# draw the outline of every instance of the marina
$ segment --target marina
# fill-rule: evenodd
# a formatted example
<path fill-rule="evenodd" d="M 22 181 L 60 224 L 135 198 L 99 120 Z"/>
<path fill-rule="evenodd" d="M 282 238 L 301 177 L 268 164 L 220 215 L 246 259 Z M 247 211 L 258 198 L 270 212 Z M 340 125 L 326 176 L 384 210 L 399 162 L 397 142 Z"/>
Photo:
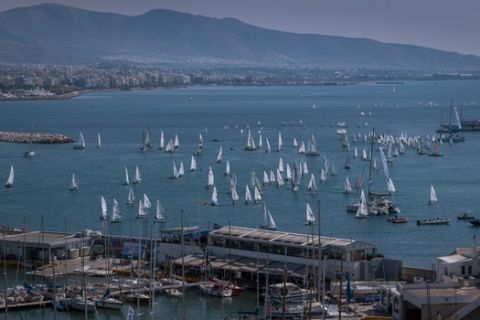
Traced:
<path fill-rule="evenodd" d="M 447 143 L 435 135 L 442 109 L 449 107 L 445 86 L 456 101 L 472 101 L 476 99 L 476 81 L 426 83 L 406 82 L 393 95 L 389 86 L 366 84 L 337 87 L 251 87 L 187 88 L 168 91 L 94 92 L 66 101 L 20 101 L 3 103 L 4 116 L 0 121 L 3 130 L 28 132 L 40 109 L 45 118 L 34 127 L 79 138 L 71 145 L 37 144 L 34 157 L 23 157 L 26 147 L 21 144 L 2 144 L 0 168 L 9 187 L 0 191 L 0 209 L 5 227 L 3 257 L 9 270 L 8 287 L 23 286 L 23 277 L 46 296 L 49 291 L 42 283 L 62 285 L 60 301 L 82 308 L 82 286 L 88 287 L 88 298 L 115 307 L 115 301 L 106 301 L 107 296 L 122 302 L 124 314 L 130 303 L 137 312 L 148 312 L 161 307 L 166 317 L 182 315 L 182 303 L 188 303 L 188 312 L 197 312 L 205 317 L 211 312 L 218 318 L 238 318 L 241 313 L 273 318 L 282 316 L 282 302 L 270 306 L 267 292 L 271 285 L 294 284 L 301 290 L 311 291 L 312 310 L 321 318 L 328 295 L 329 307 L 347 302 L 347 277 L 357 295 L 345 310 L 344 316 L 372 311 L 380 286 L 392 281 L 402 283 L 409 268 L 417 268 L 418 273 L 426 274 L 437 257 L 447 254 L 457 246 L 469 246 L 477 229 L 458 217 L 458 212 L 475 212 L 476 151 L 480 144 L 474 132 L 465 132 L 465 142 Z M 53 115 L 59 103 L 69 105 L 68 117 L 56 122 Z M 308 318 L 308 308 L 289 306 L 290 313 Z M 119 311 L 100 311 L 112 319 L 125 318 Z M 444 157 L 421 157 L 435 151 L 436 142 Z M 434 204 L 428 205 L 431 186 L 435 186 Z M 362 290 L 362 282 L 376 282 L 374 288 Z M 342 290 L 334 290 L 341 269 L 344 276 L 340 276 Z M 224 296 L 219 300 L 206 300 L 205 294 Z M 449 221 L 437 227 L 429 227 L 427 222 Z M 431 107 L 424 99 L 438 101 L 438 107 Z M 37 313 L 34 309 L 24 311 L 33 316 Z M 114 121 L 107 116 L 113 112 L 117 115 Z M 326 297 L 317 298 L 325 287 Z"/>

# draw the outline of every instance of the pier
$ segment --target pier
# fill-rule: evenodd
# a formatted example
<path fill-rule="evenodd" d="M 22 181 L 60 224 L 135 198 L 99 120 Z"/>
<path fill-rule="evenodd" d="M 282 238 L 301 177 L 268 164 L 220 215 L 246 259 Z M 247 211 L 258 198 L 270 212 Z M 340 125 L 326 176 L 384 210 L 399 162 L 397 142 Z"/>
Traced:
<path fill-rule="evenodd" d="M 15 143 L 29 143 L 42 144 L 58 144 L 71 143 L 75 140 L 65 135 L 56 133 L 41 133 L 19 132 L 10 132 L 0 131 L 0 141 L 4 142 Z"/>

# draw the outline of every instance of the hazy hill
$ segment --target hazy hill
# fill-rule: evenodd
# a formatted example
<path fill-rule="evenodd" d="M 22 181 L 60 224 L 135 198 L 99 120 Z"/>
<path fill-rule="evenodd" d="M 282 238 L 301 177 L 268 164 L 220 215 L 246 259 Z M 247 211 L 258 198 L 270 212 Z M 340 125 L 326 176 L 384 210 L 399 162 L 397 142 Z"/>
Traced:
<path fill-rule="evenodd" d="M 295 66 L 392 69 L 436 71 L 471 70 L 480 70 L 480 57 L 409 45 L 389 44 L 367 39 L 281 32 L 252 26 L 231 18 L 217 19 L 165 10 L 152 10 L 140 16 L 124 16 L 116 14 L 95 12 L 59 5 L 45 4 L 29 7 L 14 9 L 0 13 L 0 62 L 67 63 L 86 63 L 99 61 L 103 59 L 120 59 L 147 62 L 172 62 L 182 64 L 188 63 L 194 65 Z"/>

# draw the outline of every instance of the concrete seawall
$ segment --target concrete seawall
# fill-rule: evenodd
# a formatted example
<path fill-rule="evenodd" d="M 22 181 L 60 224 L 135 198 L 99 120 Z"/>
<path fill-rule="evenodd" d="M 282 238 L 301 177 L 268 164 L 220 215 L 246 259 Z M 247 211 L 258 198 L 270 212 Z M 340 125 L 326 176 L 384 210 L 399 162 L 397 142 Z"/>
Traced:
<path fill-rule="evenodd" d="M 74 141 L 74 140 L 67 136 L 62 134 L 50 133 L 33 133 L 32 138 L 32 143 L 39 144 L 57 144 L 70 143 Z M 31 133 L 27 132 L 6 132 L 0 131 L 0 141 L 4 142 L 17 143 L 29 143 L 30 141 Z"/>

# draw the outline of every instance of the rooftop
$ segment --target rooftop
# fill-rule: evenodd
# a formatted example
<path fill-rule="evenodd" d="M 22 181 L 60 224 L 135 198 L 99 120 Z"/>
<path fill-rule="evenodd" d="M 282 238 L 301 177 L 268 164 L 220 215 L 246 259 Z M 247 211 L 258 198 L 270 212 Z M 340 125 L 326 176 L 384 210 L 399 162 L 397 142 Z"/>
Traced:
<path fill-rule="evenodd" d="M 5 240 L 11 242 L 24 242 L 28 244 L 44 244 L 48 246 L 62 245 L 70 241 L 74 240 L 78 240 L 75 234 L 70 233 L 43 231 L 45 232 L 37 231 L 27 232 L 18 234 L 10 235 L 5 236 Z"/>

